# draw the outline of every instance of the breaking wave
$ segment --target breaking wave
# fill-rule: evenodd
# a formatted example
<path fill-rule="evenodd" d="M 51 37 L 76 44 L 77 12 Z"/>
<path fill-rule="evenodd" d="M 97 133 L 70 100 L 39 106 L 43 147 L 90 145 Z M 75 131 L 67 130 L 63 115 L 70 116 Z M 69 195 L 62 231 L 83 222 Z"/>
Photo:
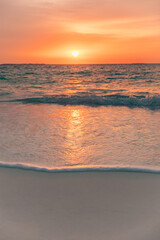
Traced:
<path fill-rule="evenodd" d="M 134 96 L 120 95 L 116 94 L 114 95 L 99 96 L 91 95 L 87 96 L 75 95 L 70 96 L 64 95 L 56 95 L 48 96 L 33 98 L 27 98 L 21 99 L 11 100 L 11 102 L 20 102 L 26 104 L 50 104 L 69 105 L 83 105 L 95 107 L 102 106 L 124 106 L 132 108 L 133 107 L 148 108 L 155 109 L 159 109 L 160 107 L 160 95 L 154 96 L 142 96 L 144 95 L 138 96 Z"/>

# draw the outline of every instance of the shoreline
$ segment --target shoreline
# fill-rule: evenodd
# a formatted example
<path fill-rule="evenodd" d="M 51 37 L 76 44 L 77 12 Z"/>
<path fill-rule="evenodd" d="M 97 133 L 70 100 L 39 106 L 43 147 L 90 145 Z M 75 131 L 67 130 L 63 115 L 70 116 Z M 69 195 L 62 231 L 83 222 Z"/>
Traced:
<path fill-rule="evenodd" d="M 159 208 L 160 190 L 160 174 L 125 172 L 94 172 L 68 172 L 50 173 L 34 171 L 25 171 L 21 169 L 0 167 L 0 187 L 1 191 L 0 200 L 0 225 L 1 239 L 6 240 L 52 240 L 50 239 L 59 240 L 104 240 L 108 239 L 119 240 L 151 240 L 149 239 L 159 240 L 160 234 L 159 226 L 160 222 L 160 212 Z"/>
<path fill-rule="evenodd" d="M 20 170 L 24 171 L 28 171 L 50 173 L 65 173 L 80 172 L 84 173 L 95 172 L 109 172 L 116 173 L 120 172 L 125 173 L 143 173 L 156 174 L 160 174 L 160 169 L 154 168 L 150 168 L 139 166 L 140 167 L 131 166 L 127 167 L 123 166 L 100 166 L 96 165 L 91 166 L 83 165 L 79 167 L 70 166 L 68 167 L 46 168 L 48 167 L 35 166 L 18 163 L 13 164 L 0 162 L 0 168 L 8 168 Z"/>

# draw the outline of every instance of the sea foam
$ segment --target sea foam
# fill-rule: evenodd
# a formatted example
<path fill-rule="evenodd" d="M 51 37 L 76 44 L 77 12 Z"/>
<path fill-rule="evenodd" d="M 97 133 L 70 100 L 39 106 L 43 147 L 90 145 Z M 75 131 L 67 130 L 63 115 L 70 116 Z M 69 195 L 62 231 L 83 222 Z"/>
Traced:
<path fill-rule="evenodd" d="M 34 171 L 43 172 L 54 173 L 73 172 L 130 172 L 149 173 L 155 173 L 159 174 L 160 173 L 160 169 L 156 168 L 152 168 L 136 167 L 129 167 L 111 166 L 107 166 L 109 167 L 103 166 L 90 166 L 72 167 L 61 167 L 51 168 L 36 166 L 29 165 L 23 164 L 12 164 L 4 163 L 0 162 L 0 167 L 9 168 L 14 168 L 18 169 Z"/>

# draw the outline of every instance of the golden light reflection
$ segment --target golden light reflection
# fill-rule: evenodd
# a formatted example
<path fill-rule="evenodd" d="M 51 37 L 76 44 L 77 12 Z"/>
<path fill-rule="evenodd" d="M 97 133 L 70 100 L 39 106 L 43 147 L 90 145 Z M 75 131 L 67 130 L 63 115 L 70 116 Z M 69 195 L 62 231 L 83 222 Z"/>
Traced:
<path fill-rule="evenodd" d="M 83 111 L 76 109 L 76 110 L 74 109 L 70 111 L 68 117 L 68 126 L 67 137 L 67 141 L 66 143 L 69 150 L 68 160 L 70 163 L 75 165 L 76 164 L 80 162 L 82 157 L 82 149 L 83 135 L 83 123 L 84 125 Z"/>

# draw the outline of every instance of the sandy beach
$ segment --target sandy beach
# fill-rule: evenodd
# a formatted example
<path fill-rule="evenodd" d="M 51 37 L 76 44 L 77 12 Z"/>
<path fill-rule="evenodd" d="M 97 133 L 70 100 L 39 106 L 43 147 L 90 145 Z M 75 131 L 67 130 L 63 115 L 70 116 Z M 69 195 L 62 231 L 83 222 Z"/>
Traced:
<path fill-rule="evenodd" d="M 104 240 L 108 239 L 113 240 L 160 240 L 160 209 L 159 205 L 160 193 L 160 174 L 116 172 L 92 172 L 48 173 L 6 168 L 0 167 L 0 239 L 3 240 L 82 240 Z"/>

